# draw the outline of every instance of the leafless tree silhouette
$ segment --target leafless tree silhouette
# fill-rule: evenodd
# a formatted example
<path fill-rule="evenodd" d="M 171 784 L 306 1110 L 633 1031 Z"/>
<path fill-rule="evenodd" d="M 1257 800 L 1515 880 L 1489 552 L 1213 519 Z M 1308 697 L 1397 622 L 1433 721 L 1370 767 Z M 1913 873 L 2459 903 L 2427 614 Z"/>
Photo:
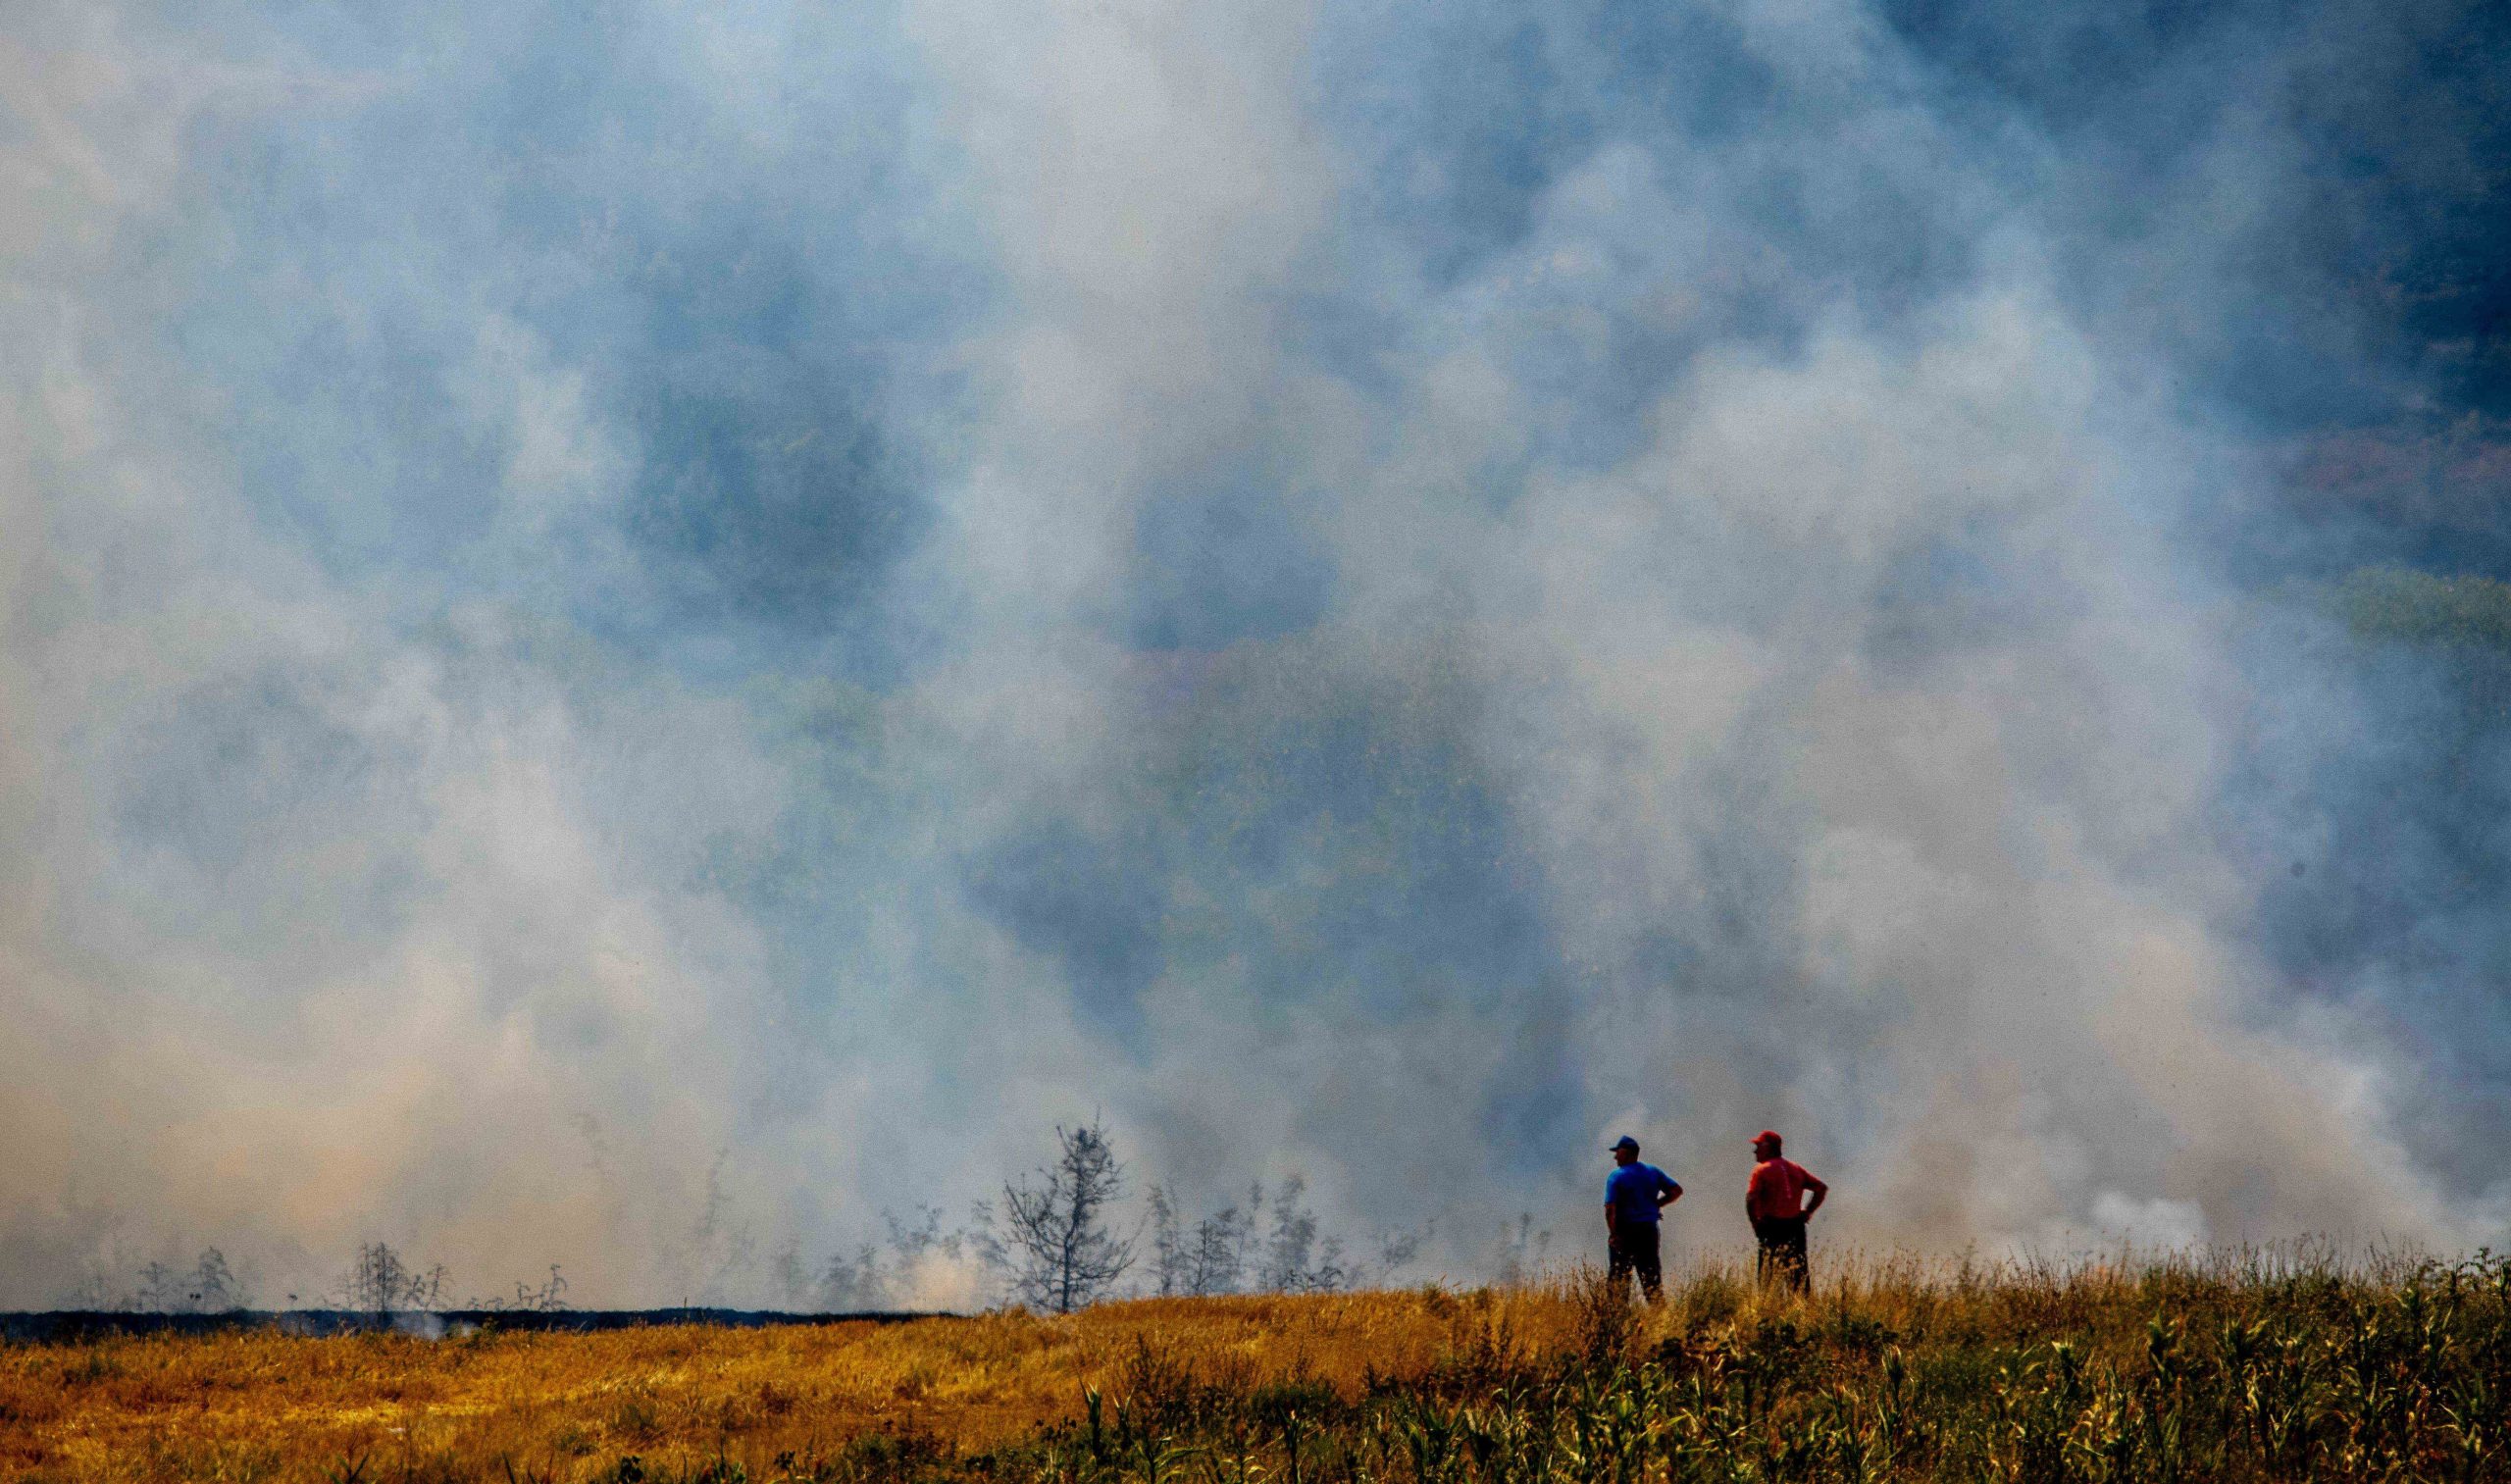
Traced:
<path fill-rule="evenodd" d="M 362 1244 L 357 1256 L 342 1285 L 342 1306 L 365 1313 L 378 1323 L 386 1323 L 398 1312 L 430 1310 L 440 1304 L 446 1275 L 440 1264 L 422 1270 L 410 1267 L 402 1256 L 386 1243 Z"/>
<path fill-rule="evenodd" d="M 1320 1238 L 1317 1218 L 1305 1203 L 1305 1178 L 1295 1174 L 1284 1180 L 1273 1201 L 1273 1226 L 1263 1255 L 1262 1285 L 1266 1290 L 1291 1293 L 1339 1291 L 1350 1286 L 1354 1275 L 1344 1260 L 1341 1240 L 1329 1236 Z"/>
<path fill-rule="evenodd" d="M 1004 1255 L 1014 1295 L 1020 1302 L 1067 1313 L 1104 1295 L 1133 1262 L 1134 1238 L 1116 1236 L 1106 1224 L 1107 1207 L 1124 1193 L 1124 1171 L 1099 1120 L 1086 1127 L 1055 1130 L 1060 1151 L 1053 1165 L 1040 1169 L 1035 1179 L 1005 1185 L 1003 1195 L 1008 1243 Z"/>
<path fill-rule="evenodd" d="M 1228 1206 L 1188 1226 L 1174 1190 L 1157 1184 L 1147 1192 L 1153 1242 L 1153 1291 L 1161 1296 L 1206 1296 L 1238 1292 L 1244 1282 L 1254 1236 L 1255 1210 L 1261 1205 L 1260 1186 L 1251 1195 L 1249 1207 Z"/>

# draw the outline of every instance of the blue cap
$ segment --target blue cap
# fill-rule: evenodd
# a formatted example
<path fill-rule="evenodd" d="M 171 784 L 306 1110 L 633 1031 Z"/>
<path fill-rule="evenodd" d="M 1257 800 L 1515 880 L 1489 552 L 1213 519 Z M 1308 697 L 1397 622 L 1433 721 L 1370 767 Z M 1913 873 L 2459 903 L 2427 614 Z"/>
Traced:
<path fill-rule="evenodd" d="M 1609 1147 L 1611 1151 L 1615 1151 L 1626 1149 L 1636 1151 L 1640 1147 L 1636 1139 L 1624 1134 Z"/>

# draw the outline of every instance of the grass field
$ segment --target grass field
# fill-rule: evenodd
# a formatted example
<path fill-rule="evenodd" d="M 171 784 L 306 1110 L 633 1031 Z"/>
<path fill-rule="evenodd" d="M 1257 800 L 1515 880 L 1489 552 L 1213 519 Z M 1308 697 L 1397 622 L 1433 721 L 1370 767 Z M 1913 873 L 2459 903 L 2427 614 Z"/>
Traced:
<path fill-rule="evenodd" d="M 264 1332 L 12 1347 L 0 1353 L 0 1468 L 13 1477 L 69 1480 L 759 1480 L 782 1479 L 1334 1480 L 1896 1479 L 2109 1480 L 2510 1479 L 2511 1262 L 2352 1264 L 2244 1253 L 2152 1262 L 1997 1268 L 1886 1261 L 1835 1275 L 1809 1301 L 1758 1293 L 1732 1268 L 1696 1268 L 1654 1309 L 1617 1305 L 1577 1276 L 1526 1290 L 1134 1301 L 1061 1317 L 1004 1315 L 741 1331 L 670 1327 L 584 1335 L 490 1332 L 435 1342 L 384 1335 L 300 1340 Z"/>

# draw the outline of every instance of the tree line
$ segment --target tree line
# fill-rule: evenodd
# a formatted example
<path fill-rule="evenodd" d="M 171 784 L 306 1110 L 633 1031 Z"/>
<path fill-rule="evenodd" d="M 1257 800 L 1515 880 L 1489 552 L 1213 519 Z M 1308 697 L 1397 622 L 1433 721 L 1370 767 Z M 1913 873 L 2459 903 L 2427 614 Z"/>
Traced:
<path fill-rule="evenodd" d="M 1417 1253 L 1421 1233 L 1382 1232 L 1364 1255 L 1323 1227 L 1297 1173 L 1272 1188 L 1251 1183 L 1245 1201 L 1193 1216 L 1170 1184 L 1156 1182 L 1143 1191 L 1140 1209 L 1129 1209 L 1132 1177 L 1100 1119 L 1085 1125 L 1055 1128 L 1055 1157 L 1028 1175 L 1004 1182 L 997 1199 L 976 1203 L 967 1225 L 946 1232 L 938 1208 L 922 1206 L 908 1219 L 887 1212 L 888 1253 L 870 1242 L 837 1254 L 816 1271 L 804 1267 L 794 1245 L 779 1254 L 773 1266 L 780 1294 L 787 1302 L 829 1312 L 905 1306 L 915 1302 L 918 1273 L 927 1263 L 975 1264 L 1001 1302 L 1061 1313 L 1118 1296 L 1210 1296 L 1256 1292 L 1312 1293 L 1345 1290 L 1400 1267 Z"/>
<path fill-rule="evenodd" d="M 772 1256 L 765 1276 L 770 1302 L 811 1312 L 869 1311 L 927 1305 L 936 1264 L 971 1279 L 977 1301 L 1064 1313 L 1116 1296 L 1202 1297 L 1259 1292 L 1313 1293 L 1345 1290 L 1382 1278 L 1413 1258 L 1425 1232 L 1383 1232 L 1361 1252 L 1325 1227 L 1309 1203 L 1305 1179 L 1294 1173 L 1271 1187 L 1251 1182 L 1243 1198 L 1204 1213 L 1191 1213 L 1171 1183 L 1153 1183 L 1139 1193 L 1101 1119 L 1054 1130 L 1054 1157 L 973 1206 L 965 1224 L 947 1230 L 939 1207 L 883 1213 L 887 1242 L 862 1242 L 812 1266 L 792 1242 Z M 454 1305 L 447 1271 L 382 1242 L 366 1242 L 336 1279 L 306 1294 L 286 1293 L 286 1305 L 336 1308 L 380 1319 L 445 1308 L 550 1311 L 567 1308 L 567 1281 L 555 1263 L 539 1283 L 515 1282 L 512 1295 L 472 1296 Z M 179 1313 L 236 1312 L 255 1308 L 255 1284 L 211 1247 L 188 1269 L 154 1260 L 121 1283 L 93 1274 L 68 1297 L 68 1307 L 92 1310 Z M 720 1182 L 710 1178 L 704 1233 L 723 1227 Z M 737 1238 L 717 1279 L 748 1266 L 746 1236 Z M 1522 1220 L 1512 1253 L 1503 1252 L 1502 1270 L 1513 1274 L 1529 1248 Z"/>
<path fill-rule="evenodd" d="M 447 1269 L 441 1264 L 419 1264 L 385 1242 L 362 1243 L 347 1267 L 333 1282 L 303 1298 L 292 1292 L 283 1297 L 290 1307 L 310 1304 L 387 1321 L 397 1315 L 455 1307 L 478 1311 L 552 1311 L 566 1309 L 567 1281 L 556 1263 L 539 1283 L 515 1282 L 513 1295 L 469 1296 L 453 1305 Z M 93 1274 L 69 1294 L 67 1307 L 86 1311 L 215 1315 L 254 1309 L 255 1284 L 231 1264 L 220 1249 L 211 1246 L 186 1269 L 152 1260 L 141 1267 L 130 1283 L 120 1285 Z"/>

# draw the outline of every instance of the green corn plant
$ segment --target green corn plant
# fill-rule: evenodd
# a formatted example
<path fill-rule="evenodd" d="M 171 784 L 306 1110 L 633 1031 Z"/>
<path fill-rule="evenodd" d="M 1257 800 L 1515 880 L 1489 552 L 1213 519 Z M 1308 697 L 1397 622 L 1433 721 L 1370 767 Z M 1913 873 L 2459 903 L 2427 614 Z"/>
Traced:
<path fill-rule="evenodd" d="M 2316 1376 L 2312 1350 L 2289 1334 L 2273 1338 L 2264 1360 L 2243 1383 L 2239 1400 L 2246 1411 L 2263 1465 L 2270 1472 L 2288 1470 L 2298 1465 L 2309 1451 L 2314 1433 L 2314 1400 L 2325 1388 Z"/>
<path fill-rule="evenodd" d="M 1282 1417 L 1282 1445 L 1286 1462 L 1284 1475 L 1291 1484 L 1303 1484 L 1304 1448 L 1307 1431 L 1303 1418 L 1296 1407 L 1285 1411 Z"/>
<path fill-rule="evenodd" d="M 2116 1372 L 2105 1367 L 2092 1382 L 2089 1396 L 2070 1439 L 2083 1476 L 2101 1480 L 2125 1480 L 2132 1478 L 2141 1442 L 2138 1410 L 2129 1390 L 2121 1384 Z"/>
<path fill-rule="evenodd" d="M 1864 1431 L 1856 1476 L 1862 1481 L 1878 1481 L 1892 1477 L 1910 1446 L 1911 1383 L 1905 1354 L 1898 1344 L 1885 1348 L 1880 1358 L 1878 1382 L 1868 1405 L 1871 1422 Z"/>
<path fill-rule="evenodd" d="M 2183 1474 L 2186 1442 L 2185 1366 L 2181 1327 L 2178 1321 L 2167 1322 L 2159 1311 L 2147 1324 L 2145 1393 L 2143 1412 L 2144 1431 L 2141 1460 L 2144 1476 L 2158 1484 L 2177 1484 Z"/>
<path fill-rule="evenodd" d="M 1086 1386 L 1084 1392 L 1084 1400 L 1086 1424 L 1086 1444 L 1092 1463 L 1104 1464 L 1111 1451 L 1108 1441 L 1104 1415 L 1104 1398 L 1097 1386 Z"/>
<path fill-rule="evenodd" d="M 1167 1435 L 1155 1435 L 1146 1427 L 1133 1436 L 1126 1458 L 1134 1475 L 1148 1484 L 1160 1484 L 1177 1476 L 1188 1460 L 1202 1456 L 1208 1451 L 1203 1448 L 1179 1445 Z"/>
<path fill-rule="evenodd" d="M 1436 1407 L 1408 1399 L 1398 1402 L 1391 1418 L 1392 1429 L 1409 1464 L 1412 1479 L 1418 1484 L 1441 1484 L 1452 1477 L 1458 1445 L 1457 1430 L 1453 1419 Z"/>

